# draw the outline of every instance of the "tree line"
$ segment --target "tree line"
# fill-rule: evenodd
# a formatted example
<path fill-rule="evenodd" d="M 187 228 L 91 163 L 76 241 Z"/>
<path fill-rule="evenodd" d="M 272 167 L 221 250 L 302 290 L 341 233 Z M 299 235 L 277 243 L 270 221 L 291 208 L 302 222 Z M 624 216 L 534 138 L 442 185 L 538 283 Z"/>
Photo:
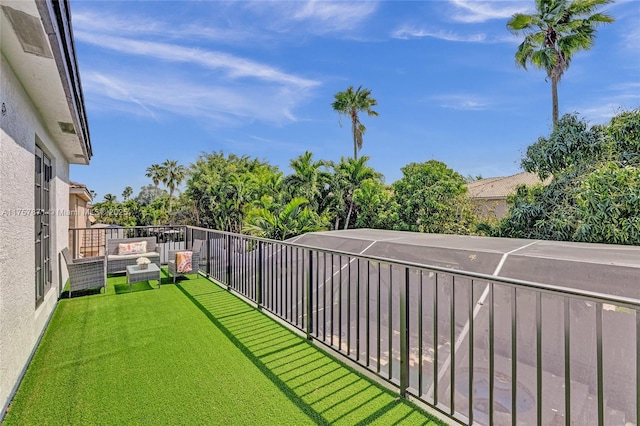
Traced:
<path fill-rule="evenodd" d="M 102 202 L 95 205 L 97 211 L 109 211 L 117 207 L 130 213 L 125 216 L 97 218 L 102 222 L 130 225 L 186 224 L 276 239 L 285 239 L 307 232 L 338 229 L 369 228 L 423 232 L 627 244 L 640 244 L 640 109 L 617 114 L 608 124 L 591 126 L 577 114 L 562 116 L 553 132 L 530 145 L 520 163 L 524 170 L 538 174 L 542 180 L 551 177 L 550 183 L 520 187 L 509 198 L 509 211 L 501 221 L 483 218 L 467 193 L 466 178 L 438 160 L 407 164 L 401 169 L 403 177 L 391 184 L 385 184 L 383 175 L 369 165 L 369 157 L 343 158 L 338 162 L 317 159 L 308 151 L 290 161 L 291 173 L 286 175 L 265 160 L 221 152 L 203 153 L 187 168 L 171 161 L 163 163 L 175 172 L 157 175 L 158 165 L 151 165 L 146 171 L 153 183 L 142 188 L 134 199 L 130 187 L 125 188 L 121 204 L 113 195 L 107 194 Z M 184 180 L 183 191 L 178 190 Z"/>
<path fill-rule="evenodd" d="M 516 64 L 524 68 L 530 65 L 543 69 L 551 82 L 553 131 L 530 146 L 521 162 L 523 170 L 537 173 L 542 180 L 551 176 L 551 184 L 520 188 L 509 197 L 509 213 L 501 221 L 481 216 L 468 196 L 465 177 L 437 160 L 409 164 L 402 168 L 402 178 L 390 185 L 385 184 L 383 175 L 368 165 L 369 156 L 358 156 L 366 129 L 358 114 L 379 115 L 373 109 L 377 104 L 370 89 L 350 87 L 334 95 L 333 111 L 350 119 L 354 156 L 335 162 L 316 158 L 308 151 L 290 161 L 291 174 L 287 175 L 264 160 L 220 152 L 202 154 L 187 168 L 172 160 L 149 166 L 146 175 L 153 181 L 134 198 L 132 187 L 125 188 L 121 204 L 113 194 L 105 194 L 104 201 L 95 205 L 98 211 L 113 211 L 114 206 L 130 213 L 123 217 L 101 217 L 102 222 L 129 225 L 187 224 L 277 239 L 286 239 L 307 232 L 333 229 L 372 228 L 420 232 L 466 234 L 627 244 L 640 244 L 640 110 L 620 113 L 606 125 L 591 127 L 576 114 L 558 117 L 557 86 L 575 53 L 593 47 L 597 26 L 613 22 L 612 16 L 596 11 L 611 0 L 537 0 L 534 14 L 514 14 L 507 24 L 509 30 L 524 37 L 515 54 Z M 184 181 L 186 188 L 178 191 Z"/>

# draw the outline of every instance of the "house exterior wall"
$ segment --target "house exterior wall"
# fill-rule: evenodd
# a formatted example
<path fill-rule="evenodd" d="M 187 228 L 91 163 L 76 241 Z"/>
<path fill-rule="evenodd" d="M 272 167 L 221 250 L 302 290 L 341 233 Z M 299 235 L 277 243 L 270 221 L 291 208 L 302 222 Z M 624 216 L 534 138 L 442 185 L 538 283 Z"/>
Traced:
<path fill-rule="evenodd" d="M 471 200 L 476 209 L 477 214 L 482 218 L 494 218 L 499 220 L 503 218 L 507 213 L 509 209 L 506 199 L 506 197 L 499 197 L 494 198 L 476 198 Z"/>
<path fill-rule="evenodd" d="M 90 228 L 91 224 L 89 220 L 89 202 L 83 198 L 78 194 L 71 192 L 69 196 L 69 228 Z M 73 257 L 90 257 L 98 254 L 88 253 L 83 246 L 86 236 L 86 231 L 82 230 L 76 230 L 78 231 L 69 232 L 69 250 Z"/>
<path fill-rule="evenodd" d="M 69 164 L 44 126 L 42 116 L 28 95 L 6 59 L 2 54 L 0 60 L 0 93 L 4 111 L 0 117 L 0 372 L 0 409 L 5 407 L 27 365 L 32 352 L 56 305 L 61 285 L 67 278 L 66 268 L 60 268 L 59 252 L 67 245 L 69 219 L 58 211 L 67 209 L 69 197 Z M 51 182 L 51 256 L 52 286 L 45 290 L 44 300 L 36 308 L 35 291 L 35 263 L 34 174 L 36 137 L 41 148 L 52 160 L 53 176 Z"/>

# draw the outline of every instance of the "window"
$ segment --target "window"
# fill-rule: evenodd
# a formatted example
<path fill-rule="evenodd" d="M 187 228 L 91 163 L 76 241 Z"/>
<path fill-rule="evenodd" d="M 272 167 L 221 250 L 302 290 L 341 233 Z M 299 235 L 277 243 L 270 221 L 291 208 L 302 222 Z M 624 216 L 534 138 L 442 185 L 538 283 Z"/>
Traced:
<path fill-rule="evenodd" d="M 35 300 L 37 307 L 44 299 L 44 293 L 51 287 L 52 278 L 50 248 L 51 243 L 50 232 L 50 184 L 52 177 L 52 166 L 50 158 L 36 145 L 35 160 L 34 210 L 35 226 Z"/>

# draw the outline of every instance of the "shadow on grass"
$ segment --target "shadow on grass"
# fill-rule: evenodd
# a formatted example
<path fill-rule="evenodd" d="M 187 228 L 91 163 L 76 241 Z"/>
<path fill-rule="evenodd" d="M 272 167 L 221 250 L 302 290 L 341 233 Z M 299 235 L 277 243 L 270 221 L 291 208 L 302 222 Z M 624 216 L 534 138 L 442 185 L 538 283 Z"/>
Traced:
<path fill-rule="evenodd" d="M 445 424 L 434 420 L 414 405 L 357 372 L 275 321 L 218 286 L 202 279 L 193 281 L 194 286 L 185 281 L 176 286 L 258 369 L 317 424 L 354 424 L 363 425 L 378 421 L 383 424 Z M 202 285 L 213 285 L 213 290 L 202 291 Z"/>
<path fill-rule="evenodd" d="M 151 290 L 160 288 L 162 285 L 173 284 L 172 278 L 169 278 L 165 269 L 161 269 L 160 281 L 155 280 L 147 281 L 142 281 L 134 283 L 130 286 L 127 281 L 126 275 L 124 272 L 120 273 L 111 273 L 107 274 L 108 282 L 112 290 L 108 291 L 116 294 L 116 295 L 134 292 Z"/>
<path fill-rule="evenodd" d="M 73 290 L 69 296 L 68 285 L 62 294 L 62 297 L 69 298 L 73 298 L 89 296 L 96 295 L 100 294 L 104 292 L 102 288 L 98 287 L 98 288 L 85 289 L 81 290 Z"/>
<path fill-rule="evenodd" d="M 149 281 L 145 281 L 135 283 L 130 286 L 130 285 L 126 283 L 122 284 L 113 284 L 115 294 L 120 294 L 134 292 L 157 289 L 157 283 L 153 287 Z"/>

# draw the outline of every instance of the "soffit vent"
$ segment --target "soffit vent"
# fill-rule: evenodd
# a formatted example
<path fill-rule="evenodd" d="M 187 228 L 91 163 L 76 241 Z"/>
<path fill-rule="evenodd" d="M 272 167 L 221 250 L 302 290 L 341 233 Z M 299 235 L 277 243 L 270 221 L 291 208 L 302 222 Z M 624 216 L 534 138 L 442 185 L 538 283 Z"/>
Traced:
<path fill-rule="evenodd" d="M 4 12 L 10 22 L 19 41 L 24 51 L 41 57 L 53 59 L 52 54 L 45 35 L 39 18 L 33 16 L 26 13 L 7 6 L 1 6 Z"/>
<path fill-rule="evenodd" d="M 74 126 L 72 123 L 62 122 L 58 122 L 60 128 L 63 133 L 70 134 L 76 134 Z"/>

